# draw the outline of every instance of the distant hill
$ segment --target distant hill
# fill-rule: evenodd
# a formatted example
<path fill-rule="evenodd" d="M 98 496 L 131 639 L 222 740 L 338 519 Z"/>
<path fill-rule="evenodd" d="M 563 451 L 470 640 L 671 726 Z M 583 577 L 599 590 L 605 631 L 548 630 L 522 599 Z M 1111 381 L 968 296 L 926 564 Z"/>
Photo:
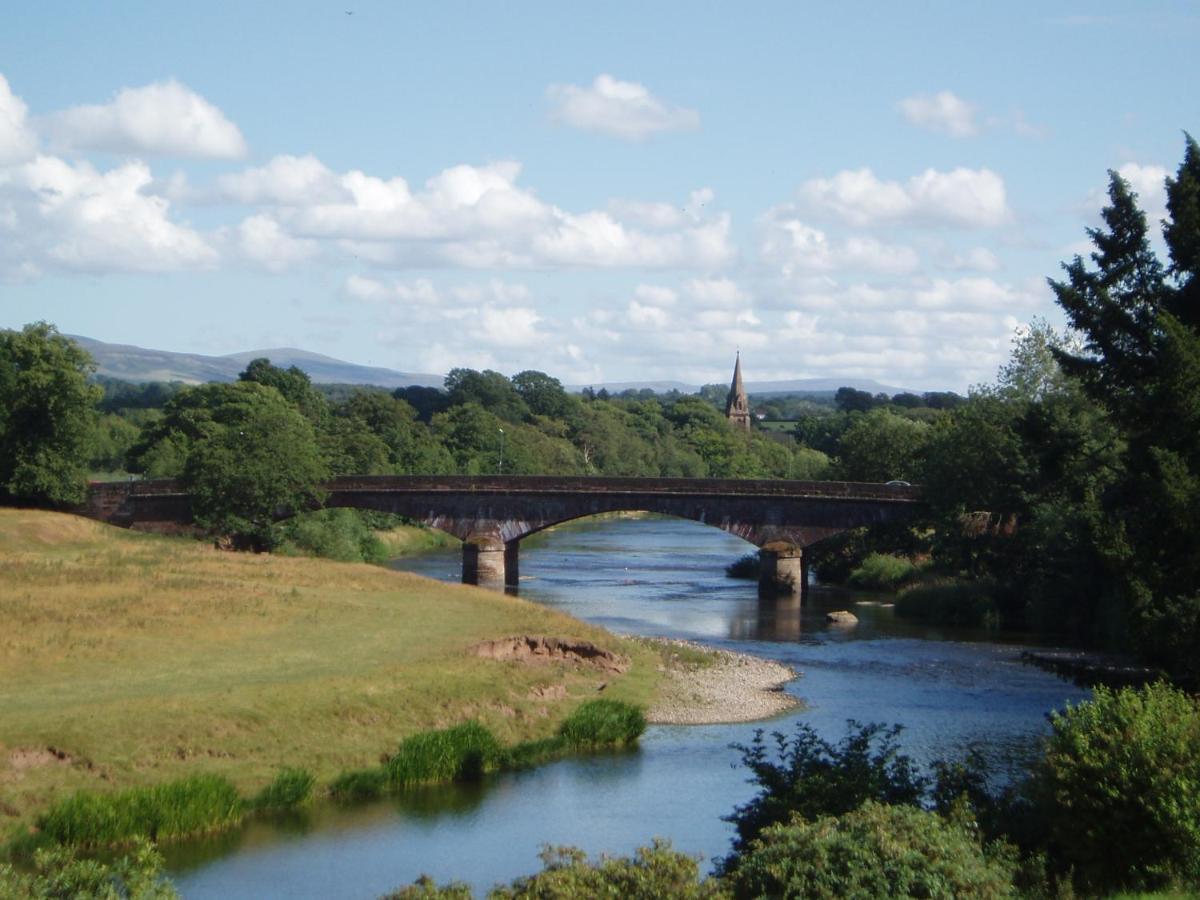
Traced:
<path fill-rule="evenodd" d="M 107 343 L 81 336 L 71 335 L 72 339 L 91 354 L 97 363 L 97 374 L 132 382 L 177 381 L 192 384 L 214 381 L 233 381 L 252 359 L 266 357 L 276 366 L 286 368 L 294 365 L 306 373 L 316 383 L 334 383 L 377 386 L 391 389 L 413 385 L 441 387 L 444 380 L 440 375 L 402 372 L 386 368 L 357 365 L 319 354 L 293 348 L 277 348 L 249 351 L 221 356 L 211 356 L 155 350 L 129 345 Z"/>
<path fill-rule="evenodd" d="M 295 348 L 276 348 L 248 351 L 219 356 L 171 352 L 105 342 L 82 336 L 70 335 L 97 361 L 97 374 L 130 382 L 177 381 L 192 384 L 214 381 L 233 381 L 252 359 L 264 357 L 283 369 L 295 365 L 307 374 L 316 384 L 370 385 L 390 389 L 415 385 L 441 388 L 444 382 L 444 376 L 424 373 L 408 373 L 386 368 L 357 365 L 320 354 Z M 883 392 L 890 396 L 905 390 L 869 379 L 849 378 L 811 378 L 783 381 L 747 382 L 747 393 L 761 399 L 786 394 L 804 394 L 830 396 L 840 387 L 847 386 L 875 394 Z M 629 381 L 566 386 L 568 391 L 579 392 L 589 387 L 615 394 L 628 390 L 649 389 L 660 394 L 675 390 L 685 394 L 697 394 L 702 386 L 673 381 Z"/>
<path fill-rule="evenodd" d="M 761 382 L 747 382 L 745 386 L 748 394 L 761 398 L 790 394 L 832 395 L 840 387 L 850 387 L 873 394 L 884 393 L 892 396 L 908 389 L 882 384 L 871 379 L 847 377 L 843 378 L 816 378 Z M 698 393 L 702 386 L 672 381 L 651 382 L 608 382 L 589 385 L 569 385 L 566 389 L 577 392 L 589 386 L 597 390 L 604 388 L 611 394 L 617 394 L 627 390 L 651 389 L 657 393 L 665 393 L 673 389 L 685 394 Z"/>
<path fill-rule="evenodd" d="M 851 378 L 815 378 L 765 382 L 746 382 L 747 393 L 762 397 L 774 395 L 802 393 L 823 394 L 831 394 L 841 387 L 849 387 L 874 394 L 883 393 L 889 396 L 910 391 L 909 389 L 882 384 L 871 379 L 849 377 Z M 919 395 L 921 391 L 912 391 Z"/>

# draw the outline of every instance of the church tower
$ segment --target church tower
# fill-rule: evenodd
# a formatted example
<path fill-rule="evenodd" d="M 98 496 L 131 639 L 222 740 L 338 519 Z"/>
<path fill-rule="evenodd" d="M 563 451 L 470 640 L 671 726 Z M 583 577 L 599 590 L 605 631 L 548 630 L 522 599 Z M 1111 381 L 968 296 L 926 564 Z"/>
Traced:
<path fill-rule="evenodd" d="M 735 361 L 735 367 L 732 381 L 726 404 L 726 418 L 738 429 L 749 431 L 751 426 L 748 399 L 744 386 L 740 366 L 740 350 Z"/>

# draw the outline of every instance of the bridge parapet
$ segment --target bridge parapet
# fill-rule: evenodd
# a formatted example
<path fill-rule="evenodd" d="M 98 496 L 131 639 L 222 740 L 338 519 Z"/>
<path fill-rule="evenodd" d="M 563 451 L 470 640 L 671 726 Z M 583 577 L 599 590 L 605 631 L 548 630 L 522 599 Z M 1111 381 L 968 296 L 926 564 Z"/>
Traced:
<path fill-rule="evenodd" d="M 623 477 L 557 476 L 445 475 L 441 476 L 344 476 L 325 483 L 325 489 L 331 491 L 393 491 L 485 494 L 490 493 L 507 493 L 656 494 L 808 497 L 837 499 L 876 500 L 898 503 L 923 503 L 923 489 L 917 485 L 889 485 L 874 483 L 753 479 L 630 478 Z"/>

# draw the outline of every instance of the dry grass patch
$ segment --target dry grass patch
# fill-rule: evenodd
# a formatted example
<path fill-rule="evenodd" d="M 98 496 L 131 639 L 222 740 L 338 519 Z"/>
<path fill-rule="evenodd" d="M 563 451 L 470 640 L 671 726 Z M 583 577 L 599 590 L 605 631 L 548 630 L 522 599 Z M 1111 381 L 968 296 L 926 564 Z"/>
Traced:
<path fill-rule="evenodd" d="M 192 540 L 131 533 L 72 516 L 34 511 L 0 510 L 0 782 L 5 797 L 0 819 L 25 822 L 54 799 L 79 788 L 102 790 L 159 783 L 199 772 L 224 775 L 247 796 L 266 784 L 281 766 L 304 766 L 326 784 L 340 771 L 374 764 L 408 734 L 477 718 L 506 743 L 548 736 L 567 713 L 607 682 L 604 696 L 646 705 L 658 681 L 656 651 L 526 601 L 359 564 L 219 552 Z M 535 668 L 481 659 L 467 650 L 482 641 L 523 633 L 550 634 L 594 643 L 633 660 L 631 671 L 619 676 L 560 661 Z M 66 755 L 70 765 L 14 767 L 12 753 L 47 748 Z"/>

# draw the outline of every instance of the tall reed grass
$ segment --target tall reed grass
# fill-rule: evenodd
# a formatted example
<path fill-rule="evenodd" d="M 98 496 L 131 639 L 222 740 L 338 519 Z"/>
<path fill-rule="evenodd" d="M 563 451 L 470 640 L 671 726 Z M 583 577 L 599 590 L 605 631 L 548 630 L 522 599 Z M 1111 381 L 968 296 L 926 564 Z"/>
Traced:
<path fill-rule="evenodd" d="M 311 799 L 316 779 L 309 771 L 299 768 L 284 768 L 277 774 L 276 778 L 254 797 L 250 804 L 254 810 L 275 812 L 294 809 L 308 803 Z"/>
<path fill-rule="evenodd" d="M 330 795 L 336 800 L 350 802 L 366 800 L 425 784 L 475 780 L 490 772 L 527 768 L 585 750 L 634 745 L 647 724 L 640 708 L 621 701 L 599 699 L 584 702 L 563 722 L 554 736 L 503 747 L 487 727 L 472 721 L 451 728 L 417 733 L 405 739 L 380 768 L 343 772 L 329 787 Z"/>
<path fill-rule="evenodd" d="M 197 775 L 149 788 L 135 788 L 108 794 L 81 791 L 57 803 L 36 821 L 40 832 L 55 843 L 72 846 L 93 847 L 125 845 L 139 838 L 163 841 L 221 829 L 239 823 L 245 813 L 245 804 L 232 784 L 222 777 L 211 775 Z"/>
<path fill-rule="evenodd" d="M 478 779 L 486 772 L 495 769 L 502 755 L 501 746 L 493 734 L 483 725 L 473 721 L 449 728 L 418 733 L 402 741 L 396 752 L 384 765 L 389 787 L 396 790 L 420 784 Z"/>
<path fill-rule="evenodd" d="M 871 590 L 894 591 L 911 582 L 920 575 L 921 568 L 905 558 L 879 553 L 871 553 L 863 560 L 862 564 L 853 570 L 847 578 L 848 585 L 862 589 Z"/>
<path fill-rule="evenodd" d="M 564 720 L 558 732 L 573 747 L 592 747 L 604 745 L 622 746 L 635 743 L 646 728 L 645 717 L 639 708 L 623 702 L 605 699 L 588 700 L 581 705 Z"/>

